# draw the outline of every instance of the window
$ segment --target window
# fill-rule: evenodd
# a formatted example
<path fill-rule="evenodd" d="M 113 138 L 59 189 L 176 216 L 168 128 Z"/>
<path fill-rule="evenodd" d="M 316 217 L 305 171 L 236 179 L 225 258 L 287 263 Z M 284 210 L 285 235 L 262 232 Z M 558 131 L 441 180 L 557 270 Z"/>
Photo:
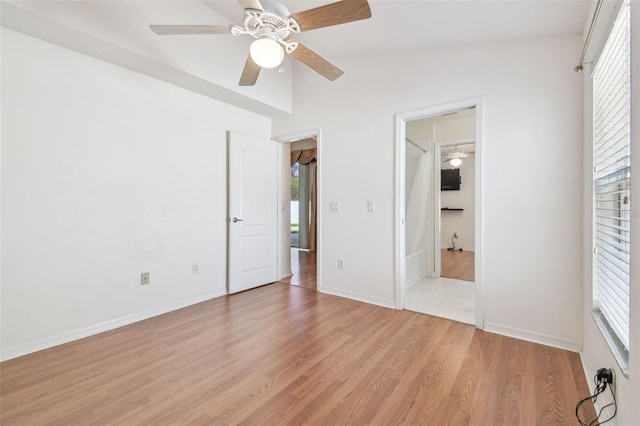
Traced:
<path fill-rule="evenodd" d="M 622 6 L 593 73 L 594 170 L 593 174 L 594 192 L 594 215 L 593 300 L 594 316 L 624 371 L 628 361 L 629 331 L 630 253 L 630 122 L 630 31 L 629 0 L 625 0 Z"/>

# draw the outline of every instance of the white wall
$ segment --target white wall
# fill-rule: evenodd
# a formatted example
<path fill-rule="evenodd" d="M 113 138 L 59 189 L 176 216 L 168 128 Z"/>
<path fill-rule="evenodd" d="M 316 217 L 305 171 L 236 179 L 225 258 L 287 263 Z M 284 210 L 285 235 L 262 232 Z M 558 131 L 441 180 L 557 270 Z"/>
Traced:
<path fill-rule="evenodd" d="M 638 210 L 639 203 L 632 201 L 640 199 L 640 156 L 632 155 L 632 169 L 631 196 L 632 204 L 631 227 L 631 260 L 630 331 L 629 366 L 628 377 L 624 377 L 604 338 L 591 316 L 592 306 L 592 192 L 592 143 L 593 139 L 592 118 L 592 64 L 585 64 L 581 75 L 584 85 L 584 148 L 583 188 L 584 200 L 582 205 L 584 229 L 583 238 L 583 281 L 582 285 L 584 340 L 582 359 L 587 379 L 591 381 L 598 368 L 613 368 L 615 372 L 615 385 L 618 410 L 616 416 L 609 424 L 616 425 L 635 425 L 640 423 L 640 405 L 637 400 L 640 393 L 640 289 L 637 285 L 640 281 L 640 214 Z M 591 48 L 585 59 L 588 63 L 603 44 L 610 28 L 609 24 L 614 17 L 610 13 L 617 13 L 617 9 L 613 10 L 614 3 L 605 3 L 590 45 Z M 632 17 L 632 78 L 640 74 L 640 31 L 634 31 L 640 27 L 640 3 L 631 1 Z M 631 141 L 633 154 L 638 149 L 640 122 L 640 108 L 632 108 Z M 640 86 L 632 84 L 632 105 L 640 105 Z M 597 399 L 600 407 L 612 401 L 608 392 Z M 605 411 L 604 419 L 613 412 Z"/>
<path fill-rule="evenodd" d="M 226 248 L 226 130 L 233 130 L 270 137 L 270 120 L 171 85 L 10 30 L 2 29 L 2 299 L 1 312 L 2 358 L 8 358 L 138 320 L 162 312 L 225 294 Z M 140 273 L 149 271 L 151 285 L 140 286 Z M 192 275 L 192 263 L 200 264 L 200 274 Z"/>
<path fill-rule="evenodd" d="M 242 87 L 238 83 L 251 41 L 251 37 L 213 36 L 158 36 L 149 29 L 150 23 L 186 23 L 216 25 L 228 25 L 230 21 L 202 2 L 194 1 L 95 1 L 49 2 L 1 1 L 0 14 L 2 26 L 45 40 L 76 51 L 170 83 L 241 108 L 267 116 L 292 112 L 291 60 L 287 58 L 279 68 L 261 71 L 257 85 Z"/>
<path fill-rule="evenodd" d="M 439 142 L 446 141 L 458 141 L 463 139 L 472 140 L 475 138 L 475 116 L 447 120 L 436 123 L 434 134 L 435 140 Z"/>
<path fill-rule="evenodd" d="M 572 71 L 581 48 L 581 38 L 571 36 L 431 50 L 340 58 L 346 74 L 334 82 L 325 82 L 302 67 L 296 66 L 294 77 L 294 114 L 291 119 L 274 121 L 275 134 L 284 134 L 311 128 L 322 128 L 324 168 L 329 171 L 322 177 L 323 241 L 322 282 L 319 290 L 394 307 L 394 114 L 480 96 L 483 103 L 484 154 L 482 184 L 483 223 L 482 270 L 485 326 L 489 329 L 577 349 L 582 341 L 581 266 L 581 212 L 574 207 L 581 205 L 581 168 L 578 162 L 566 162 L 582 150 L 582 99 L 581 78 Z M 329 211 L 329 201 L 340 201 L 343 209 L 338 213 Z M 366 200 L 377 201 L 376 213 L 367 213 Z M 345 258 L 345 270 L 336 269 L 336 257 Z M 512 247 L 514 235 L 521 241 L 516 248 Z M 505 183 L 503 176 L 518 177 Z M 516 152 L 520 161 L 509 161 Z"/>

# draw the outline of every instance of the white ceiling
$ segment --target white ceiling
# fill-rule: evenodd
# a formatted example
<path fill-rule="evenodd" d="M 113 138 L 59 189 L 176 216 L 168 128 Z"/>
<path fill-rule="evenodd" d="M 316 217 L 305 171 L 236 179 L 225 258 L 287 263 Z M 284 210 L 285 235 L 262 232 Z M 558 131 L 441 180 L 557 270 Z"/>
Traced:
<path fill-rule="evenodd" d="M 372 15 L 370 19 L 334 27 L 315 30 L 295 36 L 321 55 L 331 57 L 419 49 L 465 44 L 582 33 L 588 18 L 591 2 L 587 0 L 512 0 L 506 1 L 474 0 L 470 1 L 452 0 L 441 1 L 427 0 L 369 0 Z M 201 0 L 207 5 L 228 19 L 231 23 L 242 24 L 242 10 L 235 0 Z M 333 1 L 283 0 L 282 4 L 292 13 L 327 4 Z"/>
<path fill-rule="evenodd" d="M 238 87 L 237 83 L 252 39 L 248 36 L 236 37 L 224 35 L 184 36 L 158 36 L 149 31 L 148 24 L 243 24 L 243 10 L 235 0 L 167 0 L 125 1 L 104 0 L 10 1 L 2 0 L 2 21 L 4 25 L 146 74 L 178 84 L 190 75 L 190 88 L 200 86 L 199 92 L 231 103 L 236 92 L 244 98 L 235 105 L 251 109 L 251 101 L 286 111 L 289 95 L 284 96 L 280 105 L 271 101 L 291 89 L 291 64 L 287 60 L 280 75 L 277 70 L 263 70 L 255 87 Z M 372 19 L 297 34 L 296 39 L 339 66 L 339 57 L 443 47 L 447 46 L 582 33 L 588 19 L 591 5 L 590 0 L 479 0 L 465 1 L 453 0 L 439 1 L 417 0 L 370 0 Z M 282 4 L 292 13 L 327 4 L 333 1 L 283 0 Z"/>
<path fill-rule="evenodd" d="M 587 0 L 474 0 L 470 1 L 452 0 L 369 0 L 372 15 L 370 19 L 337 26 L 319 29 L 300 34 L 295 37 L 322 55 L 330 57 L 419 49 L 535 37 L 543 37 L 582 33 L 588 18 L 591 2 Z M 243 10 L 236 0 L 152 0 L 142 1 L 47 0 L 23 2 L 15 1 L 9 3 L 31 8 L 98 37 L 113 38 L 120 44 L 139 48 L 150 43 L 150 38 L 155 38 L 148 29 L 148 24 L 242 24 Z M 216 49 L 217 45 L 234 45 L 233 36 L 187 36 L 202 53 L 203 64 L 208 56 L 205 49 Z M 332 0 L 282 0 L 282 4 L 292 13 L 332 3 Z M 207 14 L 202 5 L 218 14 Z M 166 43 L 171 43 L 167 37 L 159 37 Z"/>

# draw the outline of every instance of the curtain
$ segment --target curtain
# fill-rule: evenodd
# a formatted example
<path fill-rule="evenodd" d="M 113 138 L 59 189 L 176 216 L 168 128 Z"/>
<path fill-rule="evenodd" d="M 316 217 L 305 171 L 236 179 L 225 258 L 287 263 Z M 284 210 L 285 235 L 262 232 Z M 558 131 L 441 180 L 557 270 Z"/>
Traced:
<path fill-rule="evenodd" d="M 298 160 L 299 159 L 302 152 L 303 151 L 291 151 L 290 155 L 291 161 L 291 165 L 295 164 Z"/>
<path fill-rule="evenodd" d="M 413 179 L 406 209 L 406 255 L 408 256 L 423 249 L 432 250 L 427 248 L 424 240 L 432 233 L 427 231 L 431 229 L 433 220 L 431 209 L 429 209 L 429 197 L 432 192 L 432 185 L 431 177 L 433 168 L 432 153 L 423 153 L 420 158 L 414 179 Z M 428 252 L 429 259 L 433 258 L 435 254 Z M 431 262 L 429 262 L 430 271 L 431 273 Z"/>
<path fill-rule="evenodd" d="M 291 157 L 291 165 L 298 161 L 301 164 L 309 164 L 316 159 L 316 150 L 314 147 L 313 149 L 301 150 L 296 151 L 292 151 L 290 155 Z"/>
<path fill-rule="evenodd" d="M 311 186 L 310 203 L 311 205 L 309 231 L 309 250 L 316 251 L 317 247 L 317 171 L 316 148 L 304 150 L 292 151 L 290 155 L 292 165 L 297 162 L 304 165 L 309 164 L 311 168 Z"/>

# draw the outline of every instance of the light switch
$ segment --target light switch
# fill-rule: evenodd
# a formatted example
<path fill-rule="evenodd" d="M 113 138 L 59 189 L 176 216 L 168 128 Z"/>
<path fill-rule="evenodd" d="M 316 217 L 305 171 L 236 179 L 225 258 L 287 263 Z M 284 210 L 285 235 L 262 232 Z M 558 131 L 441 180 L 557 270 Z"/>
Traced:
<path fill-rule="evenodd" d="M 340 210 L 340 202 L 336 201 L 330 201 L 330 211 L 333 212 L 339 212 Z"/>

